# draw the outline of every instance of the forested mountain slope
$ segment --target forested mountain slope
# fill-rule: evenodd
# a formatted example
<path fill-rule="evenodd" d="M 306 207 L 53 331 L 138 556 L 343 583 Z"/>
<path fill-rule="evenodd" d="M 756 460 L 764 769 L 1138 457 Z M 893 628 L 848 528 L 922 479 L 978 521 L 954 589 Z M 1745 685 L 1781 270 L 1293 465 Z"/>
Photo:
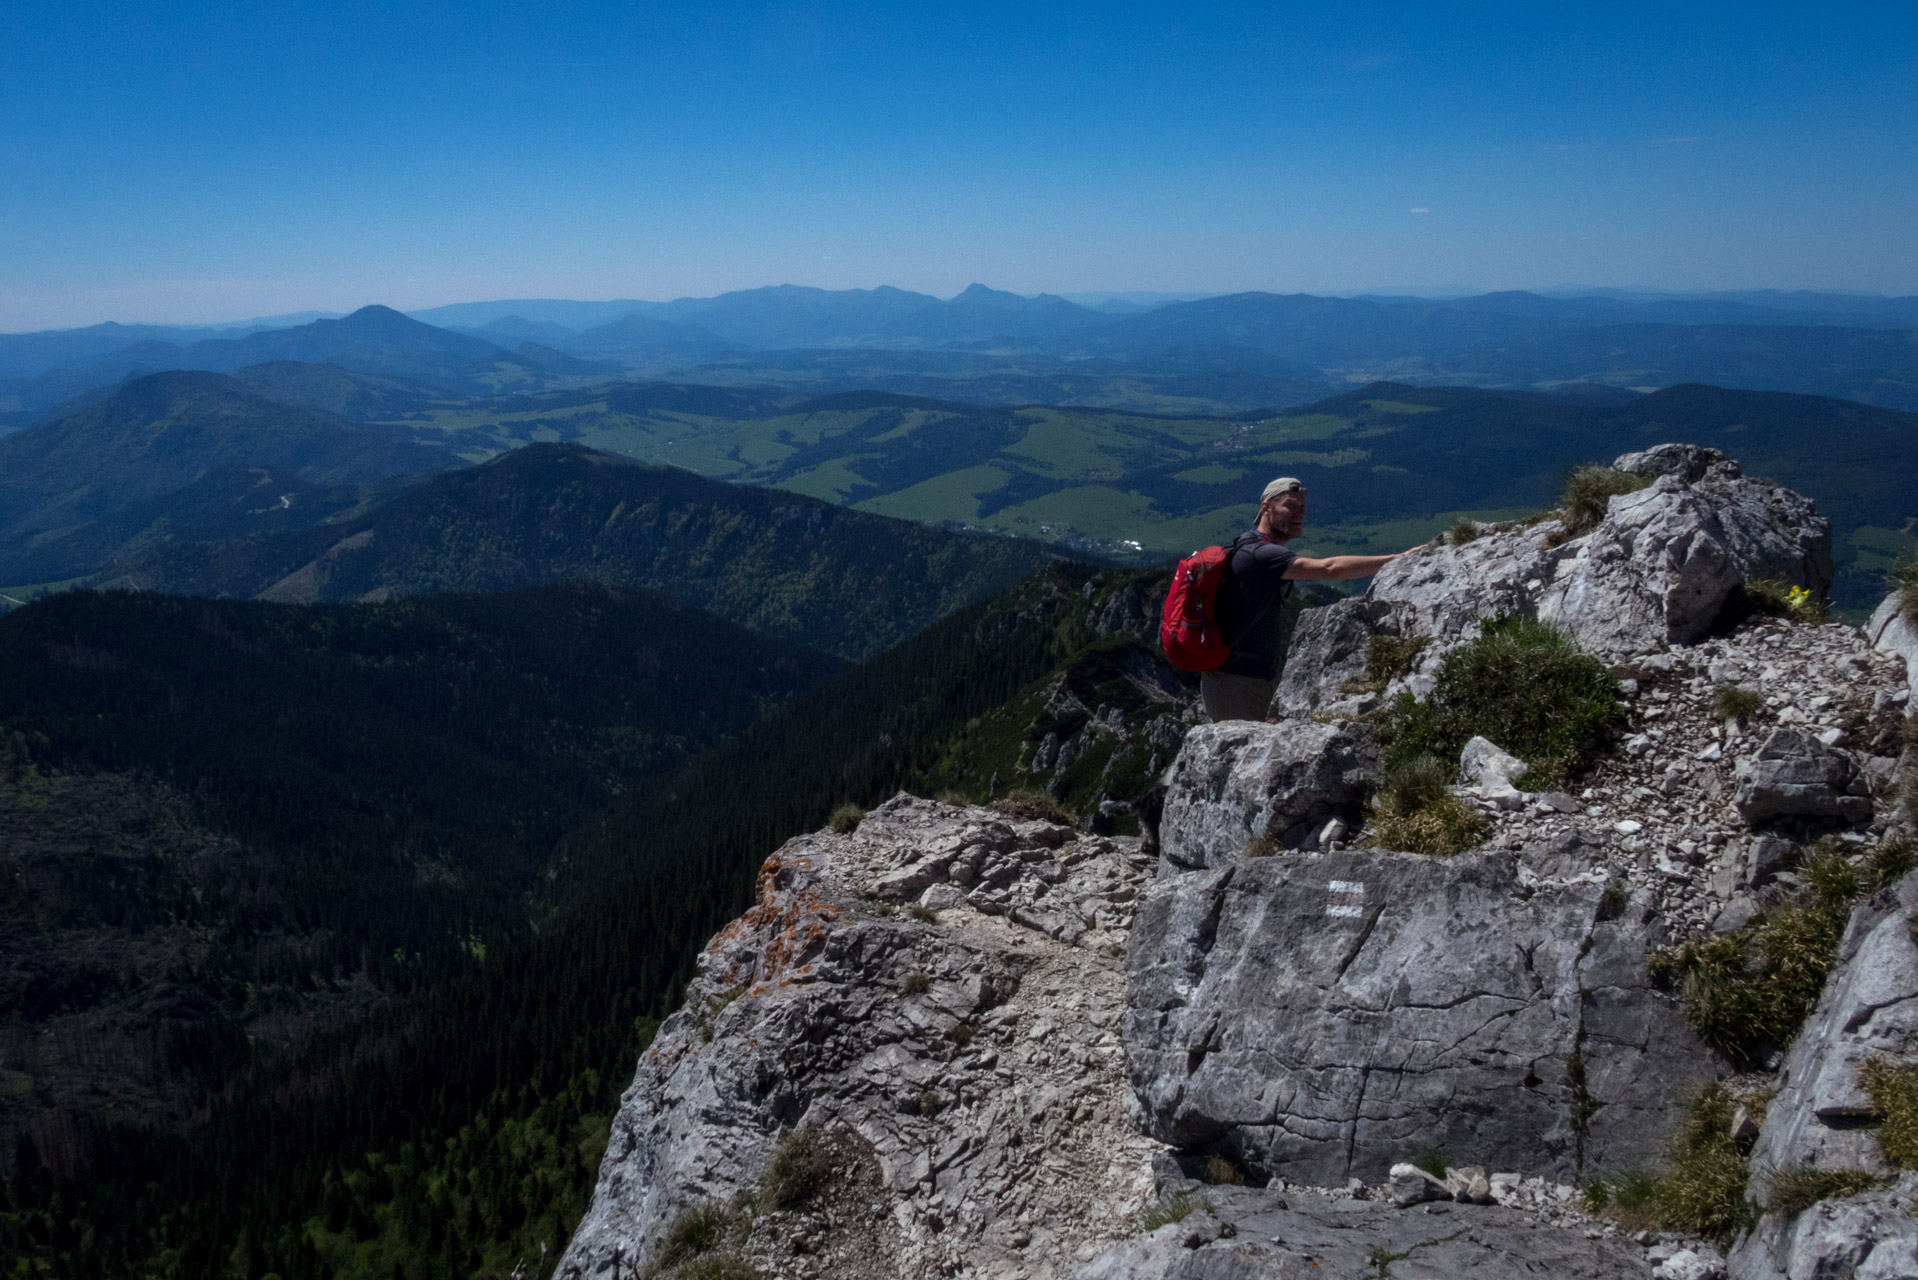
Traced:
<path fill-rule="evenodd" d="M 33 1134 L 39 1158 L 67 1172 L 85 1165 L 76 1137 L 109 1126 L 177 1128 L 201 1113 L 235 1070 L 328 1027 L 352 1022 L 395 994 L 433 988 L 537 924 L 551 903 L 558 839 L 623 793 L 741 729 L 787 697 L 842 669 L 837 659 L 764 638 L 651 593 L 572 584 L 493 596 L 425 596 L 386 604 L 295 606 L 121 593 L 55 595 L 0 620 L 0 1007 L 8 1010 L 0 1066 L 11 1083 L 0 1106 L 0 1169 L 10 1168 L 17 1136 Z M 101 1037 L 123 1038 L 125 1052 L 98 1053 Z"/>
<path fill-rule="evenodd" d="M 335 416 L 264 399 L 232 379 L 213 373 L 173 372 L 138 379 L 72 414 L 0 439 L 0 582 L 23 583 L 72 578 L 97 570 L 125 543 L 142 535 L 229 536 L 259 530 L 304 526 L 356 502 L 355 486 L 461 464 L 449 451 L 415 442 L 391 428 L 351 423 Z"/>
<path fill-rule="evenodd" d="M 762 633 L 851 658 L 864 657 L 905 639 L 957 607 L 1002 589 L 1053 556 L 1036 542 L 967 536 L 850 510 L 804 496 L 722 483 L 573 446 L 533 445 L 479 467 L 439 476 L 361 517 L 298 534 L 205 546 L 175 544 L 123 568 L 114 583 L 142 588 L 299 601 L 378 599 L 436 591 L 498 591 L 558 580 L 588 580 L 661 590 Z"/>
<path fill-rule="evenodd" d="M 655 1020 L 676 1003 L 696 949 L 749 899 L 755 867 L 786 836 L 816 828 L 841 801 L 873 804 L 902 787 L 1046 785 L 1058 762 L 1033 774 L 1017 766 L 1063 719 L 1089 726 L 1102 682 L 1143 680 L 1161 690 L 1105 719 L 1112 736 L 1144 743 L 1152 719 L 1179 715 L 1181 682 L 1168 672 L 1138 667 L 1145 648 L 1119 626 L 1161 587 L 1148 575 L 1059 564 L 990 602 L 963 609 L 893 650 L 798 697 L 660 785 L 633 790 L 563 845 L 565 903 L 534 935 L 488 948 L 486 959 L 316 1045 L 298 1059 L 261 1065 L 182 1140 L 120 1135 L 86 1148 L 104 1162 L 83 1182 L 32 1166 L 8 1182 L 13 1209 L 0 1215 L 0 1247 L 86 1275 L 195 1277 L 217 1273 L 232 1257 L 248 1275 L 467 1277 L 561 1245 L 584 1208 L 612 1106 Z M 996 729 L 995 712 L 1037 691 L 1071 687 L 1096 701 L 1076 713 L 1058 699 L 1045 725 L 1036 706 Z"/>

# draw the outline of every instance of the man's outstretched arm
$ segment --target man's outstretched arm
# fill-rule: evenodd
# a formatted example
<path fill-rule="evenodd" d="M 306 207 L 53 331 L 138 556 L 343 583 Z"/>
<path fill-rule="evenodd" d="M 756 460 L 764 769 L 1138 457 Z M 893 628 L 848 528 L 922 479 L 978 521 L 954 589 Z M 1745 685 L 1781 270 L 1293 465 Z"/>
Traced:
<path fill-rule="evenodd" d="M 1346 580 L 1370 576 L 1396 557 L 1396 555 L 1345 555 L 1322 558 L 1295 557 L 1282 576 L 1288 580 Z"/>

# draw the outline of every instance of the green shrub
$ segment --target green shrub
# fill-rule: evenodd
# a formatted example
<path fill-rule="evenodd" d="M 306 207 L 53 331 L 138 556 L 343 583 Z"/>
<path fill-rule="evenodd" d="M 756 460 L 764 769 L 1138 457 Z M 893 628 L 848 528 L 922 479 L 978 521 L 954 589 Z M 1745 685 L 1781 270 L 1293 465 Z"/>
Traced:
<path fill-rule="evenodd" d="M 1444 1155 L 1438 1148 L 1428 1146 L 1419 1148 L 1405 1156 L 1404 1163 L 1409 1163 L 1441 1181 L 1447 1176 L 1448 1162 Z"/>
<path fill-rule="evenodd" d="M 1713 715 L 1722 720 L 1735 720 L 1742 725 L 1764 710 L 1766 704 L 1763 695 L 1755 691 L 1735 686 L 1727 685 L 1714 690 L 1710 703 Z"/>
<path fill-rule="evenodd" d="M 865 811 L 856 804 L 847 801 L 834 809 L 828 820 L 828 829 L 839 834 L 850 834 L 856 830 L 865 816 Z"/>
<path fill-rule="evenodd" d="M 1881 1056 L 1875 1056 L 1862 1065 L 1858 1076 L 1879 1121 L 1875 1137 L 1887 1162 L 1899 1168 L 1918 1168 L 1918 1064 L 1895 1064 Z"/>
<path fill-rule="evenodd" d="M 1745 1196 L 1749 1177 L 1749 1140 L 1733 1139 L 1731 1126 L 1739 1101 L 1720 1083 L 1706 1085 L 1688 1107 L 1669 1146 L 1660 1172 L 1631 1172 L 1609 1183 L 1597 1183 L 1586 1188 L 1586 1203 L 1596 1211 L 1606 1212 L 1628 1230 L 1678 1231 L 1700 1235 L 1724 1244 L 1752 1221 Z"/>
<path fill-rule="evenodd" d="M 922 971 L 914 970 L 906 974 L 901 981 L 901 991 L 907 995 L 921 995 L 930 989 L 930 977 Z"/>
<path fill-rule="evenodd" d="M 1445 857 L 1473 847 L 1485 838 L 1490 823 L 1448 789 L 1456 770 L 1435 756 L 1420 755 L 1388 766 L 1378 793 L 1369 807 L 1368 815 L 1377 843 L 1384 848 Z"/>
<path fill-rule="evenodd" d="M 1476 522 L 1467 517 L 1462 517 L 1455 524 L 1449 532 L 1450 541 L 1455 545 L 1464 545 L 1476 539 L 1480 534 L 1480 527 Z"/>
<path fill-rule="evenodd" d="M 936 1117 L 945 1106 L 945 1101 L 938 1092 L 929 1089 L 923 1091 L 918 1095 L 917 1102 L 918 1113 L 922 1116 L 930 1119 Z"/>
<path fill-rule="evenodd" d="M 1263 833 L 1250 837 L 1242 855 L 1248 859 L 1274 856 L 1280 851 L 1281 847 L 1277 839 L 1269 833 Z"/>
<path fill-rule="evenodd" d="M 1077 827 L 1079 818 L 1046 792 L 1021 787 L 1010 792 L 1004 797 L 991 803 L 988 807 L 1005 815 L 1023 820 L 1042 820 L 1061 825 Z"/>
<path fill-rule="evenodd" d="M 913 904 L 906 909 L 909 916 L 913 919 L 922 923 L 937 923 L 938 915 L 936 911 L 921 905 Z"/>
<path fill-rule="evenodd" d="M 1737 932 L 1655 953 L 1647 962 L 1648 972 L 1654 979 L 1677 986 L 1686 1016 L 1707 1044 L 1737 1056 L 1747 1056 L 1761 1045 L 1789 1045 L 1822 992 L 1853 902 L 1865 890 L 1862 878 L 1837 849 L 1815 844 L 1800 869 L 1806 883 L 1796 902 Z"/>
<path fill-rule="evenodd" d="M 1388 766 L 1426 754 L 1454 762 L 1469 738 L 1481 734 L 1531 764 L 1521 784 L 1534 788 L 1562 785 L 1624 712 L 1615 676 L 1593 657 L 1580 651 L 1563 633 L 1546 624 L 1517 616 L 1483 622 L 1479 637 L 1448 654 L 1439 668 L 1431 696 L 1422 701 L 1403 693 L 1380 725 Z"/>
<path fill-rule="evenodd" d="M 1878 1179 L 1864 1170 L 1829 1168 L 1797 1168 L 1775 1171 L 1765 1182 L 1765 1212 L 1794 1216 L 1822 1201 L 1858 1195 L 1878 1185 Z"/>
<path fill-rule="evenodd" d="M 1591 531 L 1605 518 L 1611 498 L 1643 489 L 1653 482 L 1653 477 L 1615 470 L 1609 466 L 1587 465 L 1575 468 L 1568 474 L 1560 504 L 1566 537 L 1575 537 Z"/>
<path fill-rule="evenodd" d="M 945 1038 L 958 1048 L 963 1049 L 969 1047 L 974 1041 L 976 1037 L 976 1029 L 972 1024 L 965 1022 L 958 1022 L 946 1031 Z"/>
<path fill-rule="evenodd" d="M 1164 1198 L 1142 1211 L 1137 1221 L 1137 1229 L 1141 1234 L 1150 1232 L 1168 1224 L 1181 1221 L 1196 1211 L 1213 1211 L 1213 1203 L 1208 1197 L 1190 1192 L 1179 1192 L 1169 1197 Z"/>
<path fill-rule="evenodd" d="M 1731 604 L 1735 612 L 1750 615 L 1781 617 L 1805 624 L 1820 624 L 1826 616 L 1826 603 L 1814 597 L 1809 590 L 1780 579 L 1766 579 L 1743 582 L 1737 592 L 1737 598 Z"/>
<path fill-rule="evenodd" d="M 824 1184 L 831 1171 L 831 1158 L 825 1136 L 817 1125 L 807 1124 L 783 1134 L 776 1147 L 762 1179 L 761 1188 L 766 1199 L 774 1208 L 787 1209 L 809 1200 Z"/>

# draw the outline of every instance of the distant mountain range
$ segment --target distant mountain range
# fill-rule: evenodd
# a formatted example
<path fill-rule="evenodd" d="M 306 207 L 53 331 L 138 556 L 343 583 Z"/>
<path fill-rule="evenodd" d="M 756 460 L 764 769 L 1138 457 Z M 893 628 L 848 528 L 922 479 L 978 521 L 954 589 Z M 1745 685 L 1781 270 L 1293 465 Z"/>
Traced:
<path fill-rule="evenodd" d="M 836 291 L 786 285 L 667 302 L 527 300 L 436 308 L 409 318 L 382 306 L 297 326 L 236 332 L 111 325 L 54 333 L 0 335 L 0 431 L 33 422 L 64 401 L 143 373 L 178 368 L 231 371 L 265 363 L 322 363 L 404 382 L 415 399 L 542 391 L 634 376 L 716 385 L 786 386 L 818 393 L 867 389 L 1001 403 L 1079 403 L 1173 413 L 1285 408 L 1376 379 L 1533 390 L 1587 384 L 1648 389 L 1690 382 L 1825 395 L 1918 410 L 1918 299 L 1772 293 L 1669 298 L 1602 294 L 1572 297 L 1510 292 L 1439 301 L 1245 293 L 1163 303 L 1082 305 L 1053 295 L 1021 296 L 975 284 L 951 300 L 889 287 Z"/>

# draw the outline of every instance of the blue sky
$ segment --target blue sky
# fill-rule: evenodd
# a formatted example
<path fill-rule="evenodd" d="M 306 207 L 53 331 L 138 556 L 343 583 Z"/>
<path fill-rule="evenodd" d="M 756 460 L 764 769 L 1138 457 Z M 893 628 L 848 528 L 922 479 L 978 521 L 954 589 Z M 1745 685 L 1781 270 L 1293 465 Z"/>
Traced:
<path fill-rule="evenodd" d="M 0 331 L 121 320 L 207 321 L 378 301 L 409 308 L 497 296 L 668 297 L 785 282 L 840 288 L 887 283 L 947 295 L 976 280 L 1021 292 L 1103 290 L 1353 292 L 1403 286 L 1918 289 L 1918 5 L 1042 5 L 287 3 L 127 5 L 9 0 L 0 16 Z"/>

